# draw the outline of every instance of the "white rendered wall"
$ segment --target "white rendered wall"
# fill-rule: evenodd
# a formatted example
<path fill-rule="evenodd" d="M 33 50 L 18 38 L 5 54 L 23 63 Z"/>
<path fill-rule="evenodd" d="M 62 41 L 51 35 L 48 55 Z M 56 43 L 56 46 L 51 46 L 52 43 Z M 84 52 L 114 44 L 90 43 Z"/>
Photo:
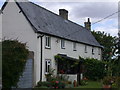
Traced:
<path fill-rule="evenodd" d="M 98 49 L 97 47 L 94 47 L 94 54 L 92 54 L 92 46 L 88 46 L 87 44 L 87 53 L 85 53 L 85 46 L 84 44 L 76 43 L 76 47 L 77 51 L 73 51 L 73 42 L 71 41 L 65 40 L 65 49 L 61 49 L 61 40 L 60 38 L 52 37 L 51 38 L 51 47 L 50 49 L 46 49 L 45 46 L 45 37 L 44 35 L 43 40 L 44 41 L 43 44 L 44 44 L 43 47 L 43 68 L 44 66 L 43 71 L 43 81 L 46 80 L 45 77 L 45 61 L 46 59 L 50 59 L 51 61 L 51 67 L 55 69 L 56 69 L 56 73 L 57 72 L 57 68 L 54 58 L 55 55 L 60 54 L 65 54 L 70 57 L 74 58 L 79 59 L 79 55 L 80 56 L 84 58 L 94 58 L 100 60 L 101 60 L 101 53 L 99 56 Z M 73 81 L 74 76 L 75 78 L 76 76 L 77 75 L 73 76 L 75 75 L 70 75 L 70 79 L 71 77 Z M 55 41 L 59 40 L 58 41 L 58 42 Z M 76 78 L 75 79 L 76 81 Z"/>
<path fill-rule="evenodd" d="M 37 35 L 34 31 L 29 23 L 21 11 L 21 13 L 19 13 L 20 9 L 19 8 L 15 2 L 9 2 L 6 6 L 3 11 L 2 18 L 3 22 L 2 20 L 2 38 L 5 39 L 10 39 L 14 40 L 16 39 L 21 42 L 24 43 L 26 43 L 27 47 L 30 50 L 28 51 L 33 51 L 34 53 L 34 83 L 38 82 L 40 79 L 40 41 L 37 37 Z"/>

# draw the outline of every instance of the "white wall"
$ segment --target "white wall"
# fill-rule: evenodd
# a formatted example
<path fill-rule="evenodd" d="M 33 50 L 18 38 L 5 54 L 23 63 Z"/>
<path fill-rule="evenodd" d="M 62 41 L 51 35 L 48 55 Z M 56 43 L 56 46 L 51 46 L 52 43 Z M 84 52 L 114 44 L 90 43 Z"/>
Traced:
<path fill-rule="evenodd" d="M 57 68 L 55 63 L 54 56 L 58 54 L 65 54 L 70 57 L 74 58 L 79 59 L 79 55 L 80 56 L 84 58 L 94 58 L 99 60 L 101 59 L 101 55 L 98 54 L 98 48 L 96 47 L 94 47 L 94 53 L 95 53 L 93 56 L 92 51 L 92 46 L 88 46 L 87 44 L 87 53 L 85 53 L 85 46 L 84 44 L 76 43 L 76 47 L 77 51 L 73 51 L 73 42 L 71 41 L 65 40 L 65 49 L 61 49 L 61 40 L 60 38 L 52 37 L 51 38 L 51 49 L 46 49 L 45 46 L 45 36 L 42 38 L 44 39 L 43 42 L 44 40 L 43 44 L 44 42 L 43 49 L 43 56 L 44 54 L 43 59 L 43 68 L 44 66 L 43 71 L 43 78 L 44 76 L 43 81 L 46 80 L 44 75 L 45 73 L 45 66 L 44 68 L 45 64 L 45 59 L 50 59 L 52 61 L 51 65 L 52 63 L 51 67 L 56 69 L 57 72 Z M 75 77 L 73 74 L 72 77 L 70 76 L 70 78 L 74 78 L 73 77 L 73 76 Z M 58 39 L 58 43 L 56 42 Z"/>
<path fill-rule="evenodd" d="M 3 21 L 2 22 L 2 36 L 3 34 L 2 38 L 7 39 L 11 39 L 15 40 L 16 39 L 23 43 L 28 43 L 26 44 L 28 49 L 30 50 L 28 51 L 33 51 L 34 53 L 34 82 L 37 83 L 35 82 L 39 81 L 40 77 L 40 41 L 37 37 L 37 35 L 32 28 L 29 23 L 24 16 L 22 12 L 20 14 L 19 12 L 20 10 L 15 2 L 9 2 L 6 6 L 3 12 L 2 17 Z"/>

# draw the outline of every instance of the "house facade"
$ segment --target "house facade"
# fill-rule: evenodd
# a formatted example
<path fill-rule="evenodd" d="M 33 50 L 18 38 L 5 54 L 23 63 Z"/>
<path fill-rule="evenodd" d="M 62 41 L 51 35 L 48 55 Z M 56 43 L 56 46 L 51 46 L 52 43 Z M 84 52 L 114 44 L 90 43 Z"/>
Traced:
<path fill-rule="evenodd" d="M 9 39 L 13 40 L 17 39 L 19 41 L 23 43 L 26 43 L 27 47 L 30 51 L 34 53 L 34 75 L 33 79 L 34 85 L 35 86 L 38 81 L 46 81 L 45 74 L 49 72 L 49 68 L 51 68 L 55 69 L 55 73 L 57 73 L 57 64 L 56 64 L 54 56 L 60 54 L 66 55 L 66 56 L 74 58 L 79 59 L 79 55 L 80 56 L 84 58 L 94 58 L 100 60 L 101 60 L 101 52 L 102 46 L 96 41 L 94 37 L 91 33 L 89 29 L 90 29 L 90 21 L 86 22 L 85 23 L 85 27 L 79 25 L 69 20 L 68 19 L 68 11 L 61 9 L 59 11 L 59 15 L 52 13 L 54 12 L 49 11 L 44 8 L 37 5 L 31 2 L 21 2 L 12 0 L 12 2 L 8 1 L 3 5 L 2 9 L 2 13 L 0 14 L 2 17 L 2 39 L 4 40 Z M 68 75 L 70 76 L 70 80 L 72 81 L 77 79 L 77 76 L 73 74 L 74 75 Z"/>

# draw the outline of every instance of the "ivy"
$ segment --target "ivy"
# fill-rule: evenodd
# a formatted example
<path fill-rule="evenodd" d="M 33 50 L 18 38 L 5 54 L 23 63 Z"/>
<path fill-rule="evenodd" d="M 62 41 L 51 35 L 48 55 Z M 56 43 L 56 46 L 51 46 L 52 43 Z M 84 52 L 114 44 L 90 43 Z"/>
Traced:
<path fill-rule="evenodd" d="M 83 73 L 85 77 L 86 77 L 91 80 L 97 80 L 101 79 L 106 75 L 105 66 L 105 62 L 101 60 L 93 59 L 94 58 L 90 59 L 89 58 L 85 59 L 81 57 L 79 57 L 79 60 L 76 60 L 72 61 L 66 58 L 64 58 L 58 55 L 57 56 L 56 54 L 55 59 L 58 65 L 58 70 L 62 70 L 67 74 L 72 74 Z M 68 70 L 72 71 L 72 73 L 66 73 L 67 69 Z"/>
<path fill-rule="evenodd" d="M 9 40 L 4 40 L 6 41 L 2 41 L 2 72 L 3 70 L 2 75 L 2 85 L 3 83 L 2 87 L 5 88 L 10 88 L 14 86 L 15 87 L 17 87 L 17 83 L 19 80 L 19 78 L 22 74 L 24 69 L 28 54 L 28 50 L 26 49 L 26 45 L 21 43 L 16 40 L 13 41 Z"/>
<path fill-rule="evenodd" d="M 69 59 L 70 58 L 61 57 L 60 55 L 56 55 L 55 58 L 55 60 L 58 65 L 58 72 L 59 74 L 61 70 L 62 71 L 66 74 L 76 74 L 78 71 L 78 66 L 80 62 L 79 60 L 74 60 L 73 58 Z"/>

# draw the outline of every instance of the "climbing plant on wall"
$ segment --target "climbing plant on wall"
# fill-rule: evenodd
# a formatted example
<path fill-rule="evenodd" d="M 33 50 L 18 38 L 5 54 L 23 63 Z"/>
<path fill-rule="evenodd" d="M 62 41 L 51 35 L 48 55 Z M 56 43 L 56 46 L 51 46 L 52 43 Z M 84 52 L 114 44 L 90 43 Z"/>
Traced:
<path fill-rule="evenodd" d="M 74 74 L 78 73 L 78 69 L 79 67 L 80 61 L 66 56 L 64 57 L 65 56 L 56 55 L 55 58 L 56 62 L 58 66 L 58 73 L 63 74 L 63 73 L 68 74 Z"/>

